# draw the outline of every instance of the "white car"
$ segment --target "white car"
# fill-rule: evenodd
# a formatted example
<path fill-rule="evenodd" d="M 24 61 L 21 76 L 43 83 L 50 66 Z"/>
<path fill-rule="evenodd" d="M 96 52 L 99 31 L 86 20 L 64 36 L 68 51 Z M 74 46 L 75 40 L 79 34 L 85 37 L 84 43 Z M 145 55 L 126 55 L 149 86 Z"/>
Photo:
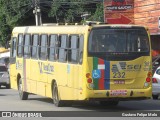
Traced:
<path fill-rule="evenodd" d="M 158 99 L 158 98 L 160 95 L 160 67 L 158 67 L 155 72 L 152 78 L 152 84 L 153 88 L 152 91 L 152 95 L 153 99 Z"/>
<path fill-rule="evenodd" d="M 4 87 L 5 85 L 8 90 L 10 87 L 10 82 L 8 70 L 5 64 L 1 64 L 0 62 L 0 88 L 3 84 Z"/>

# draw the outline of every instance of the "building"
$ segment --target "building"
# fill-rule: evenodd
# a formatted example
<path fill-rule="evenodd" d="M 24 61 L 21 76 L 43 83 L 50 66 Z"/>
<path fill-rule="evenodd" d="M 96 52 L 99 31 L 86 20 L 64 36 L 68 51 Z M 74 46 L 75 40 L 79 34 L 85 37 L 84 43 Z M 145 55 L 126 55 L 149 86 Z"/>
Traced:
<path fill-rule="evenodd" d="M 156 54 L 160 53 L 160 0 L 104 0 L 104 21 L 110 24 L 134 24 L 143 25 L 148 27 L 150 32 L 152 45 L 152 49 Z"/>

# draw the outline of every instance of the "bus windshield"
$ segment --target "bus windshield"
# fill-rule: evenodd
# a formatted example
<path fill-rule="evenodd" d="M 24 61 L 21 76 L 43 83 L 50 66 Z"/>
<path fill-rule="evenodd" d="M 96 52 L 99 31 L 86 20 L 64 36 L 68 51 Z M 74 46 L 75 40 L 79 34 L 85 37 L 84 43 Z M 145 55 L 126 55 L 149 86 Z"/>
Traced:
<path fill-rule="evenodd" d="M 148 35 L 145 29 L 141 27 L 122 28 L 115 28 L 104 27 L 100 28 L 93 28 L 89 36 L 88 52 L 91 53 L 96 53 L 101 52 L 105 53 L 116 52 L 127 53 L 144 52 L 149 52 L 149 44 Z"/>

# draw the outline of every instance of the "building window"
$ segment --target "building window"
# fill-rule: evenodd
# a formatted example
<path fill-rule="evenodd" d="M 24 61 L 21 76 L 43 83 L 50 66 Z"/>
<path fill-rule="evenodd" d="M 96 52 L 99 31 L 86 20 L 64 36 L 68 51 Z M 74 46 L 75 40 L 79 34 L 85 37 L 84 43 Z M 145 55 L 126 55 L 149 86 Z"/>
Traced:
<path fill-rule="evenodd" d="M 31 41 L 30 43 L 31 39 L 31 35 L 30 34 L 26 34 L 24 37 L 24 56 L 25 58 L 29 58 L 30 56 L 30 45 Z"/>
<path fill-rule="evenodd" d="M 18 43 L 17 47 L 18 51 L 17 55 L 18 57 L 22 57 L 23 55 L 23 34 L 19 34 L 18 37 Z"/>
<path fill-rule="evenodd" d="M 31 57 L 34 59 L 38 59 L 38 47 L 39 43 L 38 45 L 39 41 L 38 43 L 39 39 L 39 35 L 38 34 L 34 34 L 32 37 L 32 47 L 31 52 L 32 50 L 31 55 Z"/>
<path fill-rule="evenodd" d="M 42 60 L 46 60 L 47 58 L 47 48 L 48 44 L 47 39 L 48 41 L 48 36 L 46 35 L 41 35 L 40 44 L 40 49 L 39 58 Z"/>

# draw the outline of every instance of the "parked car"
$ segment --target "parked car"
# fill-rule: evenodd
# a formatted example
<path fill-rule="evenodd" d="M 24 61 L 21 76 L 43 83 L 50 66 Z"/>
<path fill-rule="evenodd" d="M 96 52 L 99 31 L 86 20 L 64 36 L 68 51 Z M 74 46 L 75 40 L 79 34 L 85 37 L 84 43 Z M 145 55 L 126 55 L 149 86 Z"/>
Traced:
<path fill-rule="evenodd" d="M 153 99 L 158 99 L 158 98 L 160 94 L 160 67 L 158 67 L 155 71 L 154 75 L 153 73 L 152 82 L 152 87 L 153 85 L 152 94 Z"/>
<path fill-rule="evenodd" d="M 5 64 L 7 67 L 8 69 L 9 63 L 9 57 L 0 57 L 0 62 L 1 64 Z"/>
<path fill-rule="evenodd" d="M 152 73 L 154 74 L 156 70 L 160 65 L 160 55 L 153 57 L 152 60 Z"/>
<path fill-rule="evenodd" d="M 5 85 L 7 89 L 10 89 L 10 79 L 9 75 L 8 70 L 5 64 L 1 64 L 0 62 L 0 88 L 3 84 L 4 87 Z"/>

